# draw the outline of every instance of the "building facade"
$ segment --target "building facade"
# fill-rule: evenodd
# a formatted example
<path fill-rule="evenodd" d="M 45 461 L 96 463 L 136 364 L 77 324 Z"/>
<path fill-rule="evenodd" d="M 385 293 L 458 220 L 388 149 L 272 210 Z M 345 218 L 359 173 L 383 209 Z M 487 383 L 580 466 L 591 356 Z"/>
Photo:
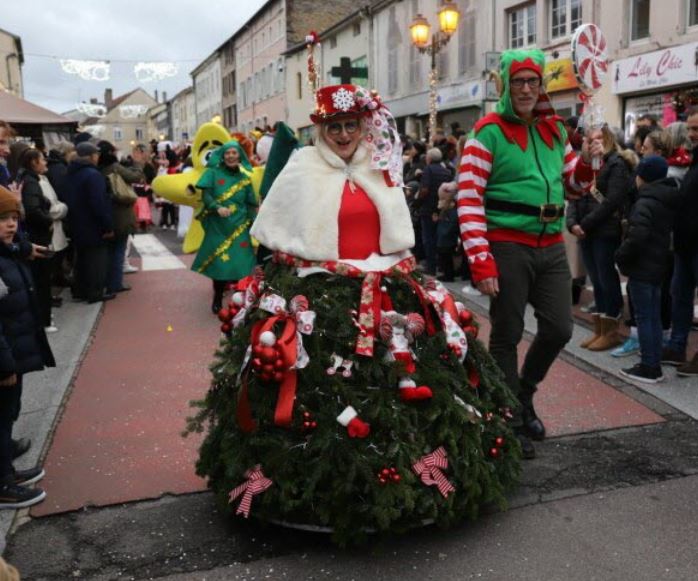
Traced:
<path fill-rule="evenodd" d="M 2 59 L 0 66 L 0 88 L 8 91 L 18 97 L 23 97 L 23 90 L 22 67 L 24 63 L 24 56 L 20 37 L 10 32 L 0 29 L 0 56 Z"/>
<path fill-rule="evenodd" d="M 112 89 L 105 89 L 104 102 L 107 112 L 105 116 L 100 118 L 91 118 L 85 122 L 84 129 L 98 138 L 110 141 L 123 153 L 129 152 L 132 145 L 138 142 L 145 142 L 148 138 L 148 111 L 158 102 L 143 89 L 139 88 L 113 99 Z"/>
<path fill-rule="evenodd" d="M 221 65 L 220 52 L 216 50 L 191 72 L 195 97 L 196 109 L 196 121 L 197 127 L 206 122 L 211 121 L 214 117 L 222 115 Z"/>
<path fill-rule="evenodd" d="M 196 118 L 196 103 L 193 87 L 187 87 L 174 96 L 170 102 L 172 130 L 172 138 L 174 142 L 182 143 L 192 141 L 197 129 Z"/>
<path fill-rule="evenodd" d="M 312 30 L 319 31 L 327 29 L 357 9 L 355 0 L 335 0 L 328 2 L 321 0 L 268 0 L 235 35 L 235 48 L 237 95 L 238 130 L 247 132 L 256 127 L 264 127 L 287 119 L 286 89 L 285 52 L 303 42 L 306 35 Z"/>
<path fill-rule="evenodd" d="M 235 37 L 230 37 L 219 49 L 221 56 L 221 77 L 222 99 L 222 117 L 223 125 L 230 131 L 237 126 L 237 97 L 236 74 L 235 47 Z"/>
<path fill-rule="evenodd" d="M 337 84 L 342 80 L 332 74 L 332 69 L 341 65 L 342 59 L 349 59 L 350 67 L 357 70 L 366 69 L 367 75 L 350 76 L 351 82 L 372 89 L 371 67 L 369 65 L 371 12 L 363 8 L 354 12 L 330 28 L 319 33 L 320 43 L 313 52 L 322 85 Z M 286 78 L 285 87 L 286 109 L 286 123 L 297 132 L 302 143 L 308 143 L 312 134 L 312 125 L 309 115 L 314 106 L 311 89 L 308 80 L 306 43 L 302 42 L 285 53 L 285 64 Z"/>

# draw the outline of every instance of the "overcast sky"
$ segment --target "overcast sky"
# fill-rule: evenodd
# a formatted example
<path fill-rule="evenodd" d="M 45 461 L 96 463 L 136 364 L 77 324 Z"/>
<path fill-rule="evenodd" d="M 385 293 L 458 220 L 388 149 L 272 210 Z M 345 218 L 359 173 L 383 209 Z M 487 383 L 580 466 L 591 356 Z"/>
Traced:
<path fill-rule="evenodd" d="M 264 4 L 266 0 L 207 0 L 200 2 L 179 0 L 72 0 L 61 2 L 54 0 L 3 0 L 0 15 L 0 28 L 21 37 L 25 59 L 23 68 L 24 98 L 59 113 L 75 108 L 78 103 L 95 97 L 102 102 L 105 88 L 112 88 L 115 97 L 136 88 L 138 83 L 132 70 L 137 61 L 177 61 L 179 71 L 176 77 L 156 82 L 140 83 L 148 93 L 167 91 L 169 98 L 191 83 L 190 71 L 229 37 Z M 51 55 L 56 57 L 92 60 L 130 60 L 134 62 L 112 62 L 110 81 L 87 81 L 63 72 L 58 59 L 37 57 L 31 55 Z"/>

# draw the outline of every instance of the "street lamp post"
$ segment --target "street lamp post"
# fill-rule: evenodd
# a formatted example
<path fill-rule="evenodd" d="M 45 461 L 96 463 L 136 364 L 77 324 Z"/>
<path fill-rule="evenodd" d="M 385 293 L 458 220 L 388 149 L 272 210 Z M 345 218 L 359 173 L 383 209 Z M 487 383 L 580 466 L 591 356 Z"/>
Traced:
<path fill-rule="evenodd" d="M 452 0 L 442 0 L 438 11 L 439 29 L 431 35 L 431 27 L 428 20 L 420 14 L 416 15 L 410 26 L 411 40 L 415 47 L 422 53 L 428 53 L 431 58 L 431 66 L 429 74 L 429 140 L 432 145 L 436 129 L 437 113 L 437 98 L 436 89 L 437 75 L 436 56 L 442 48 L 446 45 L 457 28 L 460 15 L 459 10 Z"/>

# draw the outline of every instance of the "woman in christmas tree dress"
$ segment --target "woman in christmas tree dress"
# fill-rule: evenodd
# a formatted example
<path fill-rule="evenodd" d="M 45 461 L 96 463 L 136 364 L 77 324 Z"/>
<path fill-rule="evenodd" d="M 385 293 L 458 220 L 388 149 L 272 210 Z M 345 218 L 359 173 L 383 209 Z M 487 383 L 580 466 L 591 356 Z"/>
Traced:
<path fill-rule="evenodd" d="M 475 338 L 476 329 L 469 314 L 438 281 L 426 280 L 415 272 L 413 229 L 401 185 L 401 147 L 392 117 L 377 96 L 350 84 L 320 88 L 312 119 L 316 126 L 315 146 L 296 151 L 273 184 L 250 232 L 273 253 L 272 263 L 245 281 L 229 303 L 233 329 L 223 344 L 214 370 L 214 383 L 190 428 L 201 430 L 208 419 L 208 433 L 196 468 L 233 512 L 275 522 L 331 529 L 338 543 L 354 542 L 368 531 L 400 531 L 429 522 L 447 524 L 477 513 L 482 504 L 505 504 L 505 494 L 518 476 L 520 450 L 506 423 L 513 400 L 496 366 Z"/>
<path fill-rule="evenodd" d="M 250 237 L 249 230 L 258 205 L 249 176 L 251 166 L 245 153 L 237 140 L 231 140 L 214 151 L 208 162 L 208 168 L 196 184 L 202 191 L 202 209 L 197 217 L 202 223 L 205 233 L 203 241 L 191 269 L 213 279 L 214 296 L 212 306 L 214 314 L 220 312 L 223 293 L 227 284 L 238 280 L 250 274 L 255 264 L 255 257 Z"/>

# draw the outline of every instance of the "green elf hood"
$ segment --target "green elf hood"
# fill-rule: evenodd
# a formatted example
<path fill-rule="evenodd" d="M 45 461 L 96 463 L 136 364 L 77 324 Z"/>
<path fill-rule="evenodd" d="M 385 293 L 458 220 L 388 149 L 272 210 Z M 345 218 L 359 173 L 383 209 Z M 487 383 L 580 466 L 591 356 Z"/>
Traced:
<path fill-rule="evenodd" d="M 503 52 L 501 56 L 500 69 L 500 74 L 502 81 L 503 92 L 496 106 L 496 112 L 506 118 L 519 119 L 514 111 L 511 102 L 509 82 L 511 75 L 519 70 L 528 69 L 538 73 L 543 80 L 545 65 L 545 54 L 540 49 L 532 49 L 528 50 L 508 50 Z M 543 103 L 547 104 L 550 108 L 544 113 L 549 114 L 554 113 L 550 104 L 549 99 L 544 89 L 541 89 L 539 100 L 536 109 Z"/>
<path fill-rule="evenodd" d="M 231 140 L 214 150 L 209 159 L 207 164 L 207 168 L 224 167 L 223 157 L 225 152 L 233 147 L 237 150 L 240 157 L 240 165 L 243 173 L 249 174 L 252 170 L 251 164 L 243 148 L 237 140 Z"/>

